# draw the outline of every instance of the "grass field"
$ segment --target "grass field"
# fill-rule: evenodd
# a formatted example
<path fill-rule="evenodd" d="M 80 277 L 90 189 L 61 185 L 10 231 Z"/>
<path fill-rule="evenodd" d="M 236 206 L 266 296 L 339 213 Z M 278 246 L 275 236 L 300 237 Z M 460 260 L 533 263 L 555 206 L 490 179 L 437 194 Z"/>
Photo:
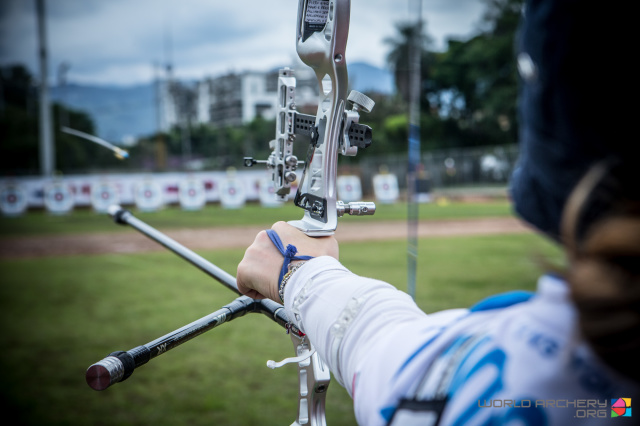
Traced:
<path fill-rule="evenodd" d="M 236 296 L 170 252 L 124 255 L 75 256 L 22 260 L 0 260 L 0 324 L 5 341 L 0 356 L 2 371 L 0 393 L 6 419 L 17 419 L 13 424 L 36 425 L 289 425 L 295 417 L 297 376 L 293 367 L 271 370 L 265 366 L 268 359 L 279 360 L 293 355 L 290 339 L 279 326 L 260 315 L 250 315 L 213 330 L 165 354 L 137 370 L 130 379 L 103 392 L 95 392 L 84 383 L 85 368 L 115 350 L 127 350 L 150 341 L 220 308 Z M 421 239 L 416 303 L 427 312 L 471 305 L 485 296 L 513 289 L 534 289 L 539 270 L 532 258 L 538 253 L 559 262 L 560 254 L 555 247 L 534 234 Z M 406 289 L 406 241 L 392 240 L 381 243 L 346 243 L 341 245 L 341 261 L 356 273 L 379 278 Z M 345 391 L 333 380 L 327 397 L 328 425 L 355 425 L 351 402 Z M 205 226 L 214 216 L 228 213 L 211 210 L 182 220 L 192 212 L 164 211 L 155 220 L 158 227 L 176 227 L 168 218 L 175 215 L 182 226 Z M 243 254 L 243 250 L 202 251 L 198 253 L 232 274 Z M 455 217 L 478 214 L 478 206 L 446 206 L 451 210 L 421 209 L 425 220 L 446 213 Z M 77 224 L 59 222 L 41 227 L 43 233 L 75 232 Z M 87 215 L 81 232 L 103 231 L 89 212 L 75 212 L 74 216 Z M 484 216 L 509 215 L 508 205 L 497 203 L 484 208 Z M 2 235 L 28 235 L 33 231 L 11 229 L 3 219 Z M 237 211 L 227 219 L 238 225 L 250 221 Z M 287 217 L 260 210 L 266 223 Z M 12 225 L 33 220 L 28 217 L 8 220 Z M 300 216 L 298 209 L 292 211 L 293 219 Z M 397 216 L 405 213 L 398 207 Z"/>
<path fill-rule="evenodd" d="M 159 229 L 184 228 L 203 228 L 254 225 L 269 226 L 279 220 L 301 219 L 303 211 L 291 203 L 285 205 L 277 208 L 263 208 L 255 204 L 248 204 L 245 208 L 236 210 L 222 208 L 218 205 L 207 205 L 204 209 L 197 211 L 184 211 L 176 207 L 171 207 L 155 212 L 140 212 L 132 210 L 138 218 Z M 0 217 L 0 237 L 32 235 L 71 234 L 81 234 L 89 232 L 124 232 L 129 230 L 125 227 L 117 226 L 104 214 L 97 214 L 90 209 L 75 210 L 72 214 L 58 216 L 49 214 L 43 211 L 31 211 L 26 215 L 14 218 Z M 487 203 L 449 203 L 445 205 L 431 204 L 420 205 L 420 219 L 425 220 L 507 216 L 511 215 L 510 205 L 506 200 Z M 370 221 L 385 220 L 405 221 L 407 216 L 406 205 L 399 203 L 391 205 L 378 205 L 375 216 L 365 218 L 346 216 L 340 219 L 341 221 L 364 220 Z"/>

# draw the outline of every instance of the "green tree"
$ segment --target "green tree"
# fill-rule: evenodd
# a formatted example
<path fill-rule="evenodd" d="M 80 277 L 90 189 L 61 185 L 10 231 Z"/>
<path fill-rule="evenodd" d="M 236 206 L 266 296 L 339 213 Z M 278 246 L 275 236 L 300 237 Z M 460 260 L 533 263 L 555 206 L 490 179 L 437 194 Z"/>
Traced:
<path fill-rule="evenodd" d="M 0 86 L 2 98 L 0 102 L 0 170 L 3 175 L 14 175 L 30 173 L 37 173 L 39 169 L 37 150 L 38 143 L 37 118 L 38 110 L 35 101 L 36 96 L 34 82 L 31 76 L 25 67 L 17 65 L 0 68 Z"/>
<path fill-rule="evenodd" d="M 360 122 L 371 127 L 373 131 L 372 145 L 366 151 L 366 156 L 375 156 L 406 151 L 407 135 L 408 127 L 406 113 L 406 105 L 397 97 L 389 96 L 373 93 L 367 95 L 376 102 L 374 109 L 370 113 L 360 114 Z M 363 156 L 359 155 L 358 156 L 349 158 L 349 162 L 356 162 Z M 346 157 L 339 160 L 345 162 Z"/>
<path fill-rule="evenodd" d="M 79 137 L 62 132 L 60 118 L 66 116 L 66 126 L 89 134 L 95 134 L 95 128 L 91 117 L 83 111 L 72 110 L 55 102 L 52 112 L 54 127 L 56 170 L 61 173 L 75 173 L 121 167 L 120 161 L 115 157 L 113 152 L 99 145 Z"/>
<path fill-rule="evenodd" d="M 0 174 L 10 176 L 40 174 L 39 159 L 39 100 L 37 94 L 37 84 L 27 69 L 21 65 L 11 65 L 0 69 L 0 85 L 1 91 L 0 112 Z M 57 173 L 68 173 L 89 171 L 98 169 L 119 168 L 124 167 L 114 156 L 112 152 L 98 145 L 61 131 L 60 117 L 64 116 L 66 125 L 77 130 L 91 134 L 95 131 L 93 122 L 89 115 L 81 111 L 71 110 L 60 104 L 53 104 L 52 113 L 55 147 L 55 163 Z"/>
<path fill-rule="evenodd" d="M 462 145 L 468 146 L 473 145 L 502 144 L 514 143 L 517 139 L 517 114 L 516 110 L 517 88 L 517 75 L 515 57 L 514 42 L 522 8 L 522 0 L 485 0 L 487 8 L 483 18 L 484 31 L 467 41 L 449 40 L 447 51 L 437 55 L 432 76 L 437 95 L 430 98 L 432 108 L 437 109 L 444 120 L 450 120 L 457 123 L 458 132 Z"/>
<path fill-rule="evenodd" d="M 466 41 L 449 40 L 445 52 L 431 51 L 431 40 L 424 27 L 418 28 L 418 41 L 421 47 L 421 135 L 424 149 L 515 143 L 517 139 L 517 115 L 516 110 L 517 88 L 517 77 L 514 50 L 514 42 L 522 8 L 523 0 L 484 0 L 486 7 L 480 33 Z M 385 40 L 390 47 L 387 61 L 393 71 L 401 103 L 406 105 L 409 93 L 409 51 L 416 28 L 416 23 L 402 23 L 397 25 L 397 36 Z M 377 136 L 383 138 L 382 145 L 391 148 L 387 141 L 406 139 L 406 130 L 402 130 L 402 120 L 400 116 L 409 112 L 405 106 L 403 111 L 392 112 L 387 119 L 376 123 Z M 397 141 L 392 147 L 400 146 L 406 151 L 406 143 L 399 146 Z"/>
<path fill-rule="evenodd" d="M 241 126 L 226 126 L 218 127 L 203 123 L 191 126 L 189 133 L 192 159 L 202 161 L 204 169 L 222 170 L 232 167 L 238 168 L 243 167 L 243 158 L 248 155 L 259 159 L 266 159 L 270 153 L 269 142 L 275 137 L 275 120 L 266 120 L 259 116 L 252 121 Z M 176 158 L 182 156 L 182 135 L 180 130 L 177 126 L 167 133 L 150 135 L 139 139 L 137 145 L 130 150 L 132 163 L 137 167 L 148 170 L 155 170 L 157 165 L 156 158 L 156 149 L 157 141 L 161 138 L 166 142 L 168 156 Z"/>
<path fill-rule="evenodd" d="M 410 79 L 410 56 L 415 36 L 421 53 L 420 57 L 421 77 L 422 86 L 421 91 L 421 107 L 428 106 L 426 105 L 428 95 L 432 89 L 430 82 L 430 76 L 434 62 L 434 54 L 430 49 L 434 41 L 425 31 L 426 24 L 421 23 L 398 23 L 396 27 L 398 34 L 394 37 L 390 37 L 384 40 L 390 47 L 390 51 L 387 56 L 387 62 L 393 71 L 397 90 L 401 98 L 405 103 L 409 103 Z"/>

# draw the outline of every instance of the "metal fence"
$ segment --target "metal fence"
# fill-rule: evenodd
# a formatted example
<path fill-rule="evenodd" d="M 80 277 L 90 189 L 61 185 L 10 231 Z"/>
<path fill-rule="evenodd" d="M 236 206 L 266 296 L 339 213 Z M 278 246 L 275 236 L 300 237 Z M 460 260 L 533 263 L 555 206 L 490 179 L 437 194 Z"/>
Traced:
<path fill-rule="evenodd" d="M 458 187 L 489 186 L 506 186 L 517 161 L 519 151 L 517 144 L 512 145 L 490 146 L 441 150 L 422 153 L 418 178 L 421 186 L 420 190 L 438 190 Z M 381 157 L 369 157 L 362 154 L 357 171 L 351 170 L 361 177 L 363 188 L 363 192 L 369 194 L 373 193 L 372 182 L 373 176 L 381 172 L 387 172 L 397 175 L 400 190 L 406 190 L 407 182 L 407 159 L 406 155 L 392 155 Z"/>

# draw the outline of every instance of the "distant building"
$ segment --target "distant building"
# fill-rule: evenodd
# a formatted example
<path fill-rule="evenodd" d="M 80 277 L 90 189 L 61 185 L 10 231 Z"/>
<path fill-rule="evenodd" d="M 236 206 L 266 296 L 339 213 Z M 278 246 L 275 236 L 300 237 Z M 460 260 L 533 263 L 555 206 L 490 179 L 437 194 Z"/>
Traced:
<path fill-rule="evenodd" d="M 160 114 L 160 126 L 163 131 L 167 131 L 176 126 L 183 126 L 188 123 L 207 123 L 217 126 L 238 126 L 250 122 L 259 116 L 267 120 L 275 119 L 278 96 L 277 86 L 279 70 L 264 72 L 250 71 L 234 73 L 204 79 L 192 85 L 176 81 L 169 77 L 159 82 Z M 295 71 L 296 80 L 296 105 L 301 112 L 315 114 L 318 102 L 318 83 L 315 74 L 310 68 L 305 67 Z"/>
<path fill-rule="evenodd" d="M 193 87 L 173 79 L 168 78 L 159 82 L 160 114 L 160 129 L 165 132 L 176 126 L 183 126 L 188 123 L 192 123 L 198 121 L 198 110 L 199 92 L 196 87 Z"/>
<path fill-rule="evenodd" d="M 243 124 L 243 89 L 242 91 L 243 83 L 241 75 L 235 74 L 229 74 L 208 80 L 210 101 L 209 105 L 205 105 L 209 112 L 209 118 L 206 122 L 219 126 L 235 126 Z"/>
<path fill-rule="evenodd" d="M 266 72 L 259 72 L 249 71 L 238 74 L 232 73 L 200 82 L 198 90 L 199 95 L 197 116 L 200 122 L 205 122 L 218 126 L 236 126 L 250 122 L 259 116 L 267 120 L 275 119 L 276 110 L 278 99 L 277 87 L 278 79 L 278 70 Z M 296 102 L 300 110 L 315 110 L 318 102 L 318 84 L 314 72 L 309 69 L 304 69 L 295 73 L 297 79 Z"/>
<path fill-rule="evenodd" d="M 209 107 L 211 102 L 210 79 L 206 79 L 197 83 L 197 104 L 196 108 L 197 114 L 197 123 L 206 123 L 210 121 L 210 114 Z"/>

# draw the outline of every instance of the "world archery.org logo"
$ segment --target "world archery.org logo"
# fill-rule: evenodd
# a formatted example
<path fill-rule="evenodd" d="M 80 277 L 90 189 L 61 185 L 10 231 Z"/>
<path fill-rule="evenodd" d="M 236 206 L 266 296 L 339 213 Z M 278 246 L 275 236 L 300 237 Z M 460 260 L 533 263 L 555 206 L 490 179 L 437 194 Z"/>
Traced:
<path fill-rule="evenodd" d="M 616 399 L 611 399 L 611 417 L 632 417 L 631 404 L 631 398 L 620 398 Z"/>

